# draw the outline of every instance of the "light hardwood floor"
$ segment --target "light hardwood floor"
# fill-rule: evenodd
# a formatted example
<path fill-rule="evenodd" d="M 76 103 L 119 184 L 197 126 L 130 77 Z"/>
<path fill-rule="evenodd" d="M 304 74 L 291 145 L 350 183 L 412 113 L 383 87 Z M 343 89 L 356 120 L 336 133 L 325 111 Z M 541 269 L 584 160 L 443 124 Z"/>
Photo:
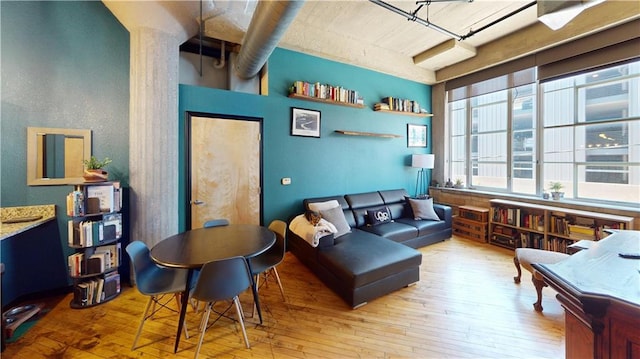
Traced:
<path fill-rule="evenodd" d="M 524 272 L 522 284 L 516 285 L 512 280 L 516 272 L 512 261 L 513 251 L 454 237 L 450 240 L 420 249 L 423 254 L 420 282 L 353 310 L 327 288 L 289 252 L 279 268 L 287 299 L 283 303 L 275 281 L 260 290 L 264 310 L 264 325 L 257 325 L 257 319 L 247 318 L 247 328 L 251 349 L 245 348 L 238 323 L 223 318 L 207 330 L 200 357 L 255 358 L 564 358 L 564 315 L 552 289 L 544 288 L 543 314 L 534 311 L 535 291 L 528 272 Z M 193 358 L 198 337 L 197 326 L 200 316 L 190 310 L 188 316 L 189 339 L 182 337 L 178 353 L 173 354 L 177 315 L 168 313 L 146 323 L 136 351 L 129 350 L 147 299 L 134 288 L 125 286 L 120 296 L 104 305 L 82 310 L 69 309 L 70 294 L 50 303 L 54 307 L 16 343 L 9 343 L 1 358 L 165 358 L 170 357 Z M 247 292 L 242 298 L 245 312 L 251 312 L 250 296 Z"/>

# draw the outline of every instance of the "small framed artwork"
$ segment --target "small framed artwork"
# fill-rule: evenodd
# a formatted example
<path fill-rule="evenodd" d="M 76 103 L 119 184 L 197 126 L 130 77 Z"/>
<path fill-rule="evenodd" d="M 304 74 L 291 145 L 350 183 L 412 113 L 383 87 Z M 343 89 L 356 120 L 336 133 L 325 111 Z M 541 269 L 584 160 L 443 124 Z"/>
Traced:
<path fill-rule="evenodd" d="M 321 118 L 321 111 L 313 110 L 291 107 L 291 113 L 292 117 L 291 134 L 293 136 L 298 136 L 313 137 L 320 138 Z"/>
<path fill-rule="evenodd" d="M 427 147 L 427 125 L 407 124 L 407 147 Z"/>

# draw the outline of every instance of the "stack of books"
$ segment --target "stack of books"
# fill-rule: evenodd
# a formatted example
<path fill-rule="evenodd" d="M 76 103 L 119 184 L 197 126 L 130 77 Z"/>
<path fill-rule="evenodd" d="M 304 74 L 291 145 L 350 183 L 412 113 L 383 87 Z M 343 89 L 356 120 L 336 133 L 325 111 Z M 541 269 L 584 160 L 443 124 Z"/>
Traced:
<path fill-rule="evenodd" d="M 374 105 L 374 109 L 375 111 L 386 110 L 390 110 L 390 106 L 388 104 L 382 103 L 377 103 Z"/>

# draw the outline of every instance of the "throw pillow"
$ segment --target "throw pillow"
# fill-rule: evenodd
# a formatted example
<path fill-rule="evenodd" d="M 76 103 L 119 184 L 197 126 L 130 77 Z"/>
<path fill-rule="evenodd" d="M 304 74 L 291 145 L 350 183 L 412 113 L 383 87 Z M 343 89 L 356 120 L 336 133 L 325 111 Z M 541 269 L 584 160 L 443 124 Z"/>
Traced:
<path fill-rule="evenodd" d="M 384 223 L 391 222 L 391 216 L 389 208 L 386 206 L 367 210 L 367 217 L 369 225 L 374 226 Z"/>
<path fill-rule="evenodd" d="M 337 200 L 329 200 L 331 201 L 309 203 L 308 205 L 309 209 L 316 212 L 320 212 L 320 211 L 329 209 L 337 207 L 341 207 Z"/>
<path fill-rule="evenodd" d="M 337 238 L 351 231 L 351 228 L 346 220 L 344 213 L 340 207 L 336 207 L 320 211 L 321 216 L 326 220 L 333 224 L 337 228 L 337 233 L 334 234 L 334 238 Z"/>
<path fill-rule="evenodd" d="M 435 220 L 439 221 L 440 219 L 433 208 L 433 197 L 428 199 L 409 199 L 409 202 L 416 220 L 424 219 Z"/>

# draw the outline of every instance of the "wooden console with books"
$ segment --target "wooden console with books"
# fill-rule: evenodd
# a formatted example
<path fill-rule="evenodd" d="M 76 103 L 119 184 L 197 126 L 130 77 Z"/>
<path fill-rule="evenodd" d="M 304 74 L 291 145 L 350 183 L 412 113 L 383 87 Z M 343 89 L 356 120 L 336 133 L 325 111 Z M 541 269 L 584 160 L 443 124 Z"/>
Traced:
<path fill-rule="evenodd" d="M 69 305 L 73 308 L 85 308 L 100 304 L 115 298 L 120 292 L 120 275 L 117 268 L 122 264 L 121 242 L 123 222 L 121 213 L 122 201 L 122 194 L 119 182 L 97 182 L 91 183 L 76 184 L 74 190 L 67 197 L 67 214 L 70 218 L 68 222 L 68 246 L 74 249 L 75 253 L 68 257 L 69 274 L 73 281 L 74 297 Z"/>
<path fill-rule="evenodd" d="M 616 229 L 623 230 L 632 228 L 634 218 L 579 210 L 498 199 L 490 200 L 489 230 L 489 243 L 511 249 L 522 247 L 541 249 L 567 253 L 569 246 L 581 240 L 597 241 L 607 236 L 606 229 Z"/>

